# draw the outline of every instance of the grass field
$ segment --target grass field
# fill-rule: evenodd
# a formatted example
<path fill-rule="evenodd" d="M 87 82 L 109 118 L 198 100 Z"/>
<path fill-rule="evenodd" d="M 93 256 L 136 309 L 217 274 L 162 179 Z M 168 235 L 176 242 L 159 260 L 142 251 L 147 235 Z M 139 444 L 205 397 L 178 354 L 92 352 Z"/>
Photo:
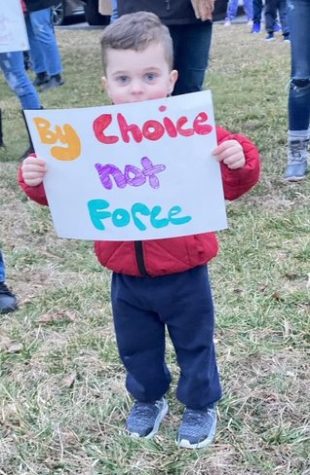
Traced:
<path fill-rule="evenodd" d="M 210 264 L 217 312 L 217 350 L 225 395 L 218 407 L 219 425 L 215 443 L 208 450 L 190 451 L 177 449 L 173 440 L 183 410 L 174 395 L 178 371 L 172 349 L 168 344 L 167 359 L 175 377 L 169 395 L 170 413 L 155 440 L 137 441 L 123 434 L 124 422 L 131 402 L 124 388 L 124 371 L 118 358 L 112 326 L 109 292 L 110 273 L 101 268 L 94 257 L 90 243 L 57 239 L 53 230 L 48 210 L 26 199 L 16 183 L 18 158 L 26 147 L 27 141 L 17 101 L 0 76 L 0 105 L 4 113 L 4 136 L 6 148 L 0 150 L 0 246 L 5 252 L 8 270 L 8 283 L 18 295 L 20 308 L 16 313 L 0 317 L 0 475 L 310 475 L 309 412 L 309 179 L 300 184 L 287 185 L 281 180 L 286 159 L 287 99 L 289 72 L 289 46 L 279 39 L 271 43 L 263 42 L 263 35 L 251 36 L 244 25 L 235 25 L 228 30 L 215 24 L 212 50 L 206 84 L 213 92 L 217 122 L 234 131 L 241 131 L 251 137 L 259 146 L 263 163 L 262 181 L 250 194 L 228 206 L 230 229 L 220 233 L 221 254 Z M 57 32 L 64 63 L 66 84 L 61 88 L 41 94 L 45 108 L 99 105 L 106 100 L 100 88 L 101 66 L 98 43 L 100 31 L 61 30 Z"/>

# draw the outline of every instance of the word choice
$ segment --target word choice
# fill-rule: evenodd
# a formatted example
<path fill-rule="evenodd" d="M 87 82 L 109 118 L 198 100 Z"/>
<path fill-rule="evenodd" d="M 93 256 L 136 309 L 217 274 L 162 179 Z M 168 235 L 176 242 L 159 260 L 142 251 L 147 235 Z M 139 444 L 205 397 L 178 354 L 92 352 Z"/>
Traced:
<path fill-rule="evenodd" d="M 142 203 L 134 203 L 129 211 L 124 208 L 117 208 L 114 210 L 109 210 L 110 204 L 108 201 L 101 199 L 96 199 L 88 201 L 88 209 L 91 220 L 95 228 L 101 231 L 107 230 L 104 221 L 110 219 L 113 225 L 118 228 L 127 226 L 132 222 L 138 230 L 143 231 L 147 230 L 146 220 L 149 226 L 158 229 L 168 226 L 169 224 L 176 225 L 181 225 L 189 222 L 192 218 L 189 216 L 179 216 L 182 211 L 181 206 L 173 206 L 168 211 L 166 217 L 159 217 L 162 212 L 162 206 L 156 205 L 151 208 Z M 142 217 L 148 218 L 143 220 Z"/>
<path fill-rule="evenodd" d="M 152 141 L 159 141 L 165 134 L 174 139 L 179 136 L 188 137 L 195 135 L 207 135 L 212 131 L 213 127 L 208 123 L 208 116 L 206 112 L 199 112 L 193 120 L 184 115 L 175 120 L 165 116 L 160 120 L 152 119 L 148 120 L 141 125 L 134 123 L 128 123 L 125 117 L 122 113 L 117 113 L 116 117 L 111 114 L 103 114 L 96 118 L 93 123 L 93 130 L 98 141 L 105 144 L 113 144 L 121 140 L 126 143 L 133 141 L 139 144 L 144 139 Z M 117 135 L 108 134 L 108 130 L 111 124 L 118 126 L 119 134 Z M 163 112 L 168 108 L 164 106 L 160 106 L 158 111 Z"/>

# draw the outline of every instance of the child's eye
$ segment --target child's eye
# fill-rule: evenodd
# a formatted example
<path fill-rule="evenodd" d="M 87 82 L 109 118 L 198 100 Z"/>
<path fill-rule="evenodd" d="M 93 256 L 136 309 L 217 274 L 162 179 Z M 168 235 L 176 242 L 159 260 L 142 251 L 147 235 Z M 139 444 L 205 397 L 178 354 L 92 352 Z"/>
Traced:
<path fill-rule="evenodd" d="M 147 82 L 153 82 L 156 78 L 157 80 L 158 75 L 157 73 L 151 72 L 145 74 L 145 78 Z"/>
<path fill-rule="evenodd" d="M 122 85 L 128 84 L 129 80 L 129 77 L 125 75 L 119 75 L 121 76 L 117 76 L 116 79 L 117 82 Z"/>

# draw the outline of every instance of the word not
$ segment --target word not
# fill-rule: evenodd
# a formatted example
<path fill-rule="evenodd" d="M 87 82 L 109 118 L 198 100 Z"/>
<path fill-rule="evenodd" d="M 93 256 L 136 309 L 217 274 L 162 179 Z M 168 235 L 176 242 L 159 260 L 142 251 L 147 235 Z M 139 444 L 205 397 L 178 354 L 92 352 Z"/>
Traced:
<path fill-rule="evenodd" d="M 40 137 L 41 142 L 45 144 L 55 144 L 59 142 L 66 145 L 66 147 L 60 147 L 58 146 L 52 147 L 50 152 L 52 156 L 58 160 L 67 161 L 71 161 L 77 159 L 81 153 L 81 144 L 79 136 L 70 124 L 65 124 L 62 126 L 56 125 L 53 131 L 51 127 L 51 124 L 48 120 L 41 117 L 36 117 L 33 119 Z"/>
<path fill-rule="evenodd" d="M 145 231 L 147 228 L 146 224 L 142 221 L 141 216 L 149 217 L 149 223 L 152 227 L 157 229 L 165 227 L 170 224 L 175 225 L 182 225 L 192 220 L 190 216 L 177 217 L 182 211 L 181 206 L 173 206 L 168 210 L 167 217 L 161 218 L 159 216 L 162 211 L 162 206 L 156 205 L 150 210 L 148 206 L 142 203 L 134 203 L 129 211 L 123 208 L 118 208 L 112 211 L 108 210 L 111 204 L 107 201 L 102 199 L 95 199 L 88 202 L 88 208 L 91 220 L 95 228 L 101 231 L 106 229 L 105 224 L 102 222 L 107 219 L 111 219 L 112 223 L 116 227 L 123 227 L 128 226 L 131 222 L 141 231 Z"/>
<path fill-rule="evenodd" d="M 148 157 L 144 157 L 140 160 L 142 167 L 141 171 L 138 167 L 131 165 L 126 165 L 123 173 L 119 168 L 112 164 L 102 165 L 98 163 L 94 165 L 98 173 L 101 183 L 103 187 L 110 190 L 113 186 L 112 180 L 110 176 L 113 176 L 115 183 L 118 188 L 123 188 L 129 185 L 136 187 L 144 185 L 148 178 L 150 187 L 156 190 L 160 185 L 159 180 L 156 174 L 165 170 L 166 166 L 162 164 L 154 165 Z"/>
<path fill-rule="evenodd" d="M 165 134 L 172 138 L 180 136 L 189 137 L 195 134 L 202 135 L 207 135 L 212 131 L 213 127 L 207 123 L 208 117 L 207 112 L 201 112 L 196 115 L 193 121 L 189 124 L 189 118 L 184 115 L 178 118 L 175 122 L 170 117 L 164 117 L 161 122 L 154 119 L 148 120 L 141 126 L 134 123 L 129 124 L 122 113 L 117 113 L 116 118 L 111 114 L 103 114 L 96 118 L 93 123 L 93 130 L 98 141 L 105 144 L 112 144 L 117 143 L 120 139 L 127 144 L 132 140 L 138 144 L 144 139 L 152 141 L 159 141 Z M 119 129 L 120 135 L 106 135 L 107 130 L 112 123 L 114 125 L 115 119 Z M 160 106 L 158 111 L 163 112 L 168 108 L 165 106 Z"/>

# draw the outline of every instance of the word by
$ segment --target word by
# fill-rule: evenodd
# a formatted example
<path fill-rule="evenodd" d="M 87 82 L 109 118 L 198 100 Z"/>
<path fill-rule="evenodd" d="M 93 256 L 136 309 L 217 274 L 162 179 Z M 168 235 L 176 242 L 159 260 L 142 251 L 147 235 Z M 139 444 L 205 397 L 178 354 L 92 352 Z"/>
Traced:
<path fill-rule="evenodd" d="M 112 164 L 102 165 L 98 163 L 94 165 L 97 171 L 102 185 L 107 189 L 112 189 L 113 185 L 110 175 L 113 176 L 115 183 L 118 188 L 123 188 L 129 185 L 136 187 L 143 185 L 148 178 L 149 184 L 154 190 L 160 187 L 159 178 L 155 175 L 165 170 L 166 166 L 162 164 L 154 165 L 148 157 L 144 157 L 140 160 L 142 167 L 141 171 L 138 167 L 131 165 L 126 165 L 123 174 L 120 169 Z"/>
<path fill-rule="evenodd" d="M 124 143 L 129 143 L 131 139 L 135 142 L 139 143 L 144 139 L 152 141 L 159 141 L 165 134 L 174 139 L 179 136 L 188 137 L 195 134 L 202 135 L 208 135 L 212 130 L 212 126 L 207 123 L 208 117 L 207 112 L 199 112 L 190 125 L 189 118 L 185 116 L 180 117 L 174 122 L 170 117 L 164 117 L 161 122 L 154 119 L 148 120 L 141 126 L 134 123 L 129 124 L 123 114 L 117 113 L 116 118 L 111 114 L 103 114 L 96 118 L 93 123 L 93 129 L 96 137 L 101 143 L 108 144 L 112 144 L 116 143 L 121 139 Z M 120 135 L 106 135 L 106 130 L 116 120 L 119 129 Z M 163 112 L 167 110 L 166 106 L 160 106 L 158 111 Z"/>
<path fill-rule="evenodd" d="M 111 204 L 107 201 L 102 199 L 96 199 L 88 201 L 88 208 L 91 220 L 95 228 L 103 232 L 106 228 L 103 221 L 107 219 L 111 219 L 112 223 L 115 227 L 123 227 L 127 226 L 132 222 L 141 231 L 145 231 L 147 227 L 140 217 L 142 216 L 149 217 L 149 223 L 152 227 L 157 229 L 165 227 L 170 224 L 177 225 L 181 225 L 189 222 L 192 218 L 189 216 L 177 217 L 182 211 L 181 206 L 173 206 L 168 210 L 167 217 L 161 219 L 159 216 L 162 211 L 162 206 L 157 205 L 150 209 L 148 206 L 142 203 L 134 203 L 129 211 L 123 208 L 118 208 L 113 211 L 108 210 Z"/>
<path fill-rule="evenodd" d="M 52 156 L 58 160 L 67 161 L 71 161 L 77 159 L 81 153 L 81 144 L 79 136 L 71 125 L 65 123 L 62 127 L 56 124 L 54 132 L 51 128 L 51 123 L 46 119 L 40 117 L 36 117 L 33 119 L 40 137 L 41 142 L 45 144 L 56 144 L 58 141 L 67 146 L 63 147 L 56 146 L 51 148 L 50 152 Z"/>

